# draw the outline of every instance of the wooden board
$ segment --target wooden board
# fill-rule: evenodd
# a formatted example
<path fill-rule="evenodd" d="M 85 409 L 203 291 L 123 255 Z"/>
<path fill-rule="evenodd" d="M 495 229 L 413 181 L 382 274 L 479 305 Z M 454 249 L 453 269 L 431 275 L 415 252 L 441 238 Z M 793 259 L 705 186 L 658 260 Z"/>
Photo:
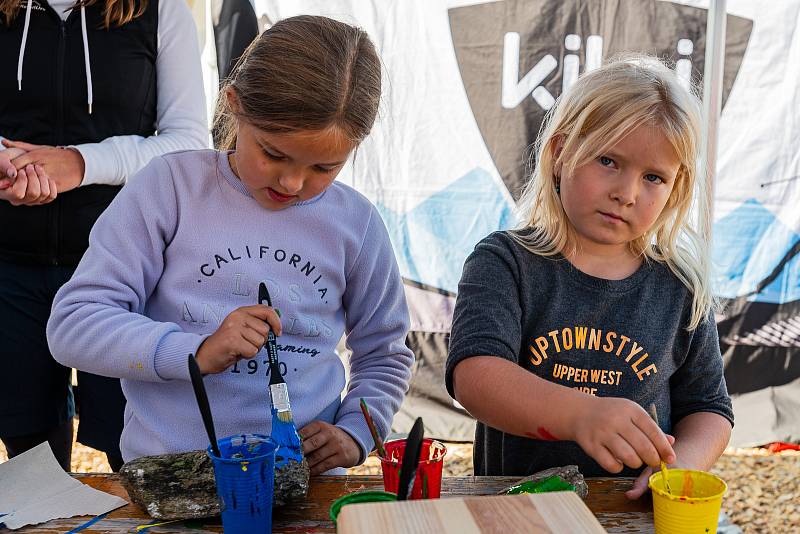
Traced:
<path fill-rule="evenodd" d="M 488 496 L 395 502 L 352 504 L 342 508 L 337 521 L 337 533 L 342 534 L 358 534 L 368 532 L 397 533 L 463 534 L 480 533 L 558 533 L 593 534 L 606 532 L 591 512 L 574 492 L 555 492 L 551 493 L 502 496 Z"/>

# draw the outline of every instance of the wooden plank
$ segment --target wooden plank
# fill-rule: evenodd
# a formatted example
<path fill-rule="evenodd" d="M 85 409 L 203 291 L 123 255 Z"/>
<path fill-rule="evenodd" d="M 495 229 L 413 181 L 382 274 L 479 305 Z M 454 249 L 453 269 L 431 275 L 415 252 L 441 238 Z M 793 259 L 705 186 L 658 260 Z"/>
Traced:
<path fill-rule="evenodd" d="M 542 517 L 553 532 L 570 532 L 576 534 L 594 534 L 606 532 L 585 504 L 574 492 L 557 492 L 555 493 L 533 494 L 528 496 L 535 504 Z"/>
<path fill-rule="evenodd" d="M 483 496 L 466 498 L 467 505 L 477 524 L 478 532 L 531 532 L 543 534 L 550 534 L 554 531 L 549 527 L 533 500 L 516 496 L 496 497 Z"/>
<path fill-rule="evenodd" d="M 410 532 L 421 534 L 451 533 L 456 534 L 504 534 L 508 532 L 538 534 L 549 534 L 567 532 L 578 534 L 601 534 L 605 531 L 580 498 L 573 492 L 560 492 L 556 493 L 503 496 L 484 496 L 456 497 L 437 500 L 429 500 L 356 504 L 343 508 L 338 519 L 338 533 L 343 534 L 356 534 L 366 532 L 382 532 L 388 534 L 404 534 Z"/>
<path fill-rule="evenodd" d="M 393 533 L 406 533 L 467 534 L 480 532 L 463 499 L 452 498 L 433 501 L 408 501 L 393 503 L 353 504 L 342 509 L 338 518 L 337 534 L 359 534 L 372 532 Z M 434 507 L 429 504 L 434 502 L 438 504 Z"/>

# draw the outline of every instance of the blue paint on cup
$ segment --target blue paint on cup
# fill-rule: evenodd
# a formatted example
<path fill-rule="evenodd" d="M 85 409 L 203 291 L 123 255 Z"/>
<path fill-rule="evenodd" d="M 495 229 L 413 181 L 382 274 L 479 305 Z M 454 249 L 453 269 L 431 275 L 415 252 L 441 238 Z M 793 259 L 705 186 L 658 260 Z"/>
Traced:
<path fill-rule="evenodd" d="M 240 434 L 217 440 L 221 456 L 217 458 L 208 446 L 207 453 L 213 462 L 217 489 L 221 507 L 223 528 L 226 533 L 270 533 L 272 529 L 272 512 L 275 454 L 278 445 L 269 436 L 258 434 Z"/>

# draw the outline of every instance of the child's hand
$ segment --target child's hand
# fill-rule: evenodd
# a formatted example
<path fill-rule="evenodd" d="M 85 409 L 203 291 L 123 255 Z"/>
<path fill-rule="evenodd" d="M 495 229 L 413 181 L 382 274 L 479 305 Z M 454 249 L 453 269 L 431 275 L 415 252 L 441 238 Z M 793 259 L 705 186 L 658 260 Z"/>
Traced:
<path fill-rule="evenodd" d="M 37 165 L 46 169 L 48 174 L 55 182 L 60 193 L 74 189 L 80 185 L 83 180 L 85 171 L 85 162 L 82 155 L 77 149 L 69 148 L 62 148 L 46 145 L 40 145 L 4 139 L 1 144 L 10 149 L 23 149 L 23 154 L 17 157 L 13 164 L 18 168 L 29 165 Z"/>
<path fill-rule="evenodd" d="M 667 437 L 650 417 L 646 411 L 636 403 L 627 399 L 607 397 L 589 397 L 590 403 L 582 407 L 573 421 L 574 439 L 582 449 L 606 470 L 612 473 L 618 473 L 623 469 L 624 465 L 636 469 L 645 464 L 658 467 L 662 458 L 668 463 L 675 462 L 675 454 Z"/>
<path fill-rule="evenodd" d="M 13 184 L 17 174 L 17 170 L 11 160 L 12 160 L 26 152 L 19 148 L 8 148 L 10 149 L 0 150 L 0 190 L 4 190 L 8 188 Z"/>
<path fill-rule="evenodd" d="M 0 187 L 0 200 L 5 200 L 15 206 L 25 205 L 32 206 L 48 203 L 55 199 L 58 191 L 55 183 L 40 165 L 28 165 L 16 172 L 16 176 L 7 187 Z M 7 180 L 0 180 L 1 185 Z"/>
<path fill-rule="evenodd" d="M 650 476 L 655 472 L 659 471 L 661 467 L 655 467 L 647 466 L 634 482 L 630 490 L 626 491 L 625 495 L 628 499 L 635 500 L 642 496 L 648 489 L 648 484 Z M 685 468 L 687 467 L 678 463 L 673 463 L 667 467 L 670 468 Z M 674 444 L 675 440 L 673 436 L 667 435 L 670 444 Z"/>
<path fill-rule="evenodd" d="M 298 431 L 302 439 L 302 449 L 308 463 L 312 475 L 320 474 L 336 467 L 352 467 L 358 462 L 361 452 L 360 447 L 347 432 L 334 425 L 320 421 L 313 421 Z"/>
<path fill-rule="evenodd" d="M 266 340 L 270 328 L 280 336 L 282 329 L 279 317 L 273 308 L 258 304 L 239 308 L 230 313 L 222 322 L 216 332 L 204 340 L 197 351 L 196 358 L 199 369 L 204 374 L 211 374 L 220 373 L 242 358 L 248 359 L 254 357 L 262 348 Z"/>

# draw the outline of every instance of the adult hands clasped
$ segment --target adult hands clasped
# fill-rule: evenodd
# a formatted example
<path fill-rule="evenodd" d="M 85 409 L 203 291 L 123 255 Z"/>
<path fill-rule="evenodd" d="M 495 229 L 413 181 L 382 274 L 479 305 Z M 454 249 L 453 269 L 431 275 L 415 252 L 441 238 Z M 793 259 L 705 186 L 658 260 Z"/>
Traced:
<path fill-rule="evenodd" d="M 0 151 L 0 199 L 8 201 L 13 205 L 40 205 L 53 201 L 59 192 L 64 192 L 76 188 L 82 182 L 85 166 L 82 155 L 76 150 L 59 148 L 46 145 L 37 145 L 16 141 L 2 140 L 6 150 Z"/>

